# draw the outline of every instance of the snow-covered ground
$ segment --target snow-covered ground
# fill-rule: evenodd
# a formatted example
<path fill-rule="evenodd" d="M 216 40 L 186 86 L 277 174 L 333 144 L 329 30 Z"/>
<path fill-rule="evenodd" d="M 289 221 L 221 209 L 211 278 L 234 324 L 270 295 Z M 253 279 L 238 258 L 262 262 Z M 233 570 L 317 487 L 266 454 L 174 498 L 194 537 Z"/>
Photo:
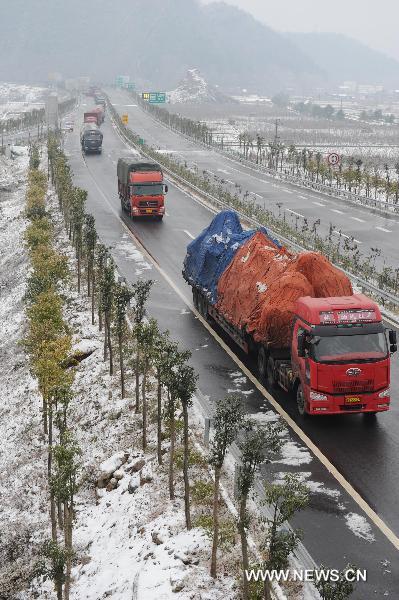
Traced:
<path fill-rule="evenodd" d="M 43 87 L 9 83 L 0 83 L 0 120 L 4 120 L 8 118 L 13 118 L 19 114 L 44 107 L 45 97 L 48 91 L 47 89 Z"/>
<path fill-rule="evenodd" d="M 168 101 L 173 104 L 190 103 L 200 104 L 203 103 L 222 103 L 231 102 L 235 101 L 224 94 L 215 86 L 209 84 L 201 74 L 198 69 L 193 68 L 188 70 L 186 76 L 182 79 L 177 88 L 167 94 Z"/>

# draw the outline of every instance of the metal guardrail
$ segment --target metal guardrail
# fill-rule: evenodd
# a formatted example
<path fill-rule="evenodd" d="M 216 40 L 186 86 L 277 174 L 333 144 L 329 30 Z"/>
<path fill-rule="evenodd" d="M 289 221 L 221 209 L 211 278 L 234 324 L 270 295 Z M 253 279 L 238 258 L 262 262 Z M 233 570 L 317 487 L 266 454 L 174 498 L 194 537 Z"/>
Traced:
<path fill-rule="evenodd" d="M 343 272 L 355 283 L 363 290 L 367 291 L 375 297 L 380 298 L 383 303 L 387 302 L 399 307 L 399 297 L 378 288 L 377 286 L 366 281 L 339 266 L 333 265 Z M 174 180 L 178 182 L 180 186 L 187 187 L 206 199 L 212 204 L 224 209 L 231 209 L 231 206 L 222 200 L 206 192 L 192 183 L 186 180 L 179 175 L 175 173 L 169 168 L 163 165 L 164 171 Z M 268 231 L 275 237 L 281 240 L 286 246 L 291 248 L 297 252 L 306 251 L 307 249 L 268 227 Z M 115 124 L 120 132 L 129 143 L 133 145 L 135 149 L 147 158 L 152 158 L 145 153 L 139 145 L 134 144 L 118 121 L 114 120 Z M 257 228 L 265 226 L 255 219 L 236 209 L 235 210 L 242 220 Z M 392 315 L 388 316 L 399 328 L 399 318 Z M 117 116 L 117 112 L 107 98 L 108 104 Z"/>

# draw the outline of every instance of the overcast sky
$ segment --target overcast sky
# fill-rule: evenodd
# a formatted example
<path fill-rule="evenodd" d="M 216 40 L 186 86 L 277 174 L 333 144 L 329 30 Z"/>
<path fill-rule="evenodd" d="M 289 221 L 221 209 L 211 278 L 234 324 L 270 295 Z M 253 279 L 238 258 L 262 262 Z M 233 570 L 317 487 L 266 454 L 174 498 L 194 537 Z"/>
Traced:
<path fill-rule="evenodd" d="M 301 31 L 305 32 L 314 31 L 330 31 L 349 35 L 365 43 L 374 48 L 399 59 L 399 0 L 224 0 L 228 3 L 235 5 L 253 14 L 257 19 L 262 21 L 274 29 L 281 31 Z M 207 4 L 213 0 L 200 0 Z"/>

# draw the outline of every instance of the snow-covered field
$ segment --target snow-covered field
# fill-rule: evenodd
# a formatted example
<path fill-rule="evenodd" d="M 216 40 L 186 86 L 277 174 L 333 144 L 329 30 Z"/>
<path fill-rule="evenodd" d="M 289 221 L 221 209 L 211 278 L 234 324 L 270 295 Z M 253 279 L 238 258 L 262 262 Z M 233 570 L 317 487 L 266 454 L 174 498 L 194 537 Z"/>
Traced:
<path fill-rule="evenodd" d="M 45 97 L 48 90 L 44 87 L 7 83 L 0 83 L 0 120 L 14 117 L 19 114 L 44 107 Z"/>

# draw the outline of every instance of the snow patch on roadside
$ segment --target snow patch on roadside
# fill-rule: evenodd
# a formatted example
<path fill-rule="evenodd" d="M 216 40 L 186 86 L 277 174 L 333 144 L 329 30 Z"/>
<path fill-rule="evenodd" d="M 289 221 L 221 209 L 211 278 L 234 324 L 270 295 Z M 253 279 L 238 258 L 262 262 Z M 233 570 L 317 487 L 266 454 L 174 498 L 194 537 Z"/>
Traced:
<path fill-rule="evenodd" d="M 125 259 L 130 260 L 136 263 L 136 267 L 135 274 L 138 276 L 142 275 L 143 271 L 152 270 L 152 265 L 145 260 L 143 254 L 136 248 L 127 234 L 124 234 L 121 241 L 117 243 L 114 249 L 116 253 L 117 253 Z"/>
<path fill-rule="evenodd" d="M 349 529 L 354 533 L 354 535 L 365 540 L 369 542 L 375 542 L 375 537 L 373 533 L 370 525 L 367 521 L 363 516 L 353 512 L 349 512 L 345 517 L 346 524 Z"/>

